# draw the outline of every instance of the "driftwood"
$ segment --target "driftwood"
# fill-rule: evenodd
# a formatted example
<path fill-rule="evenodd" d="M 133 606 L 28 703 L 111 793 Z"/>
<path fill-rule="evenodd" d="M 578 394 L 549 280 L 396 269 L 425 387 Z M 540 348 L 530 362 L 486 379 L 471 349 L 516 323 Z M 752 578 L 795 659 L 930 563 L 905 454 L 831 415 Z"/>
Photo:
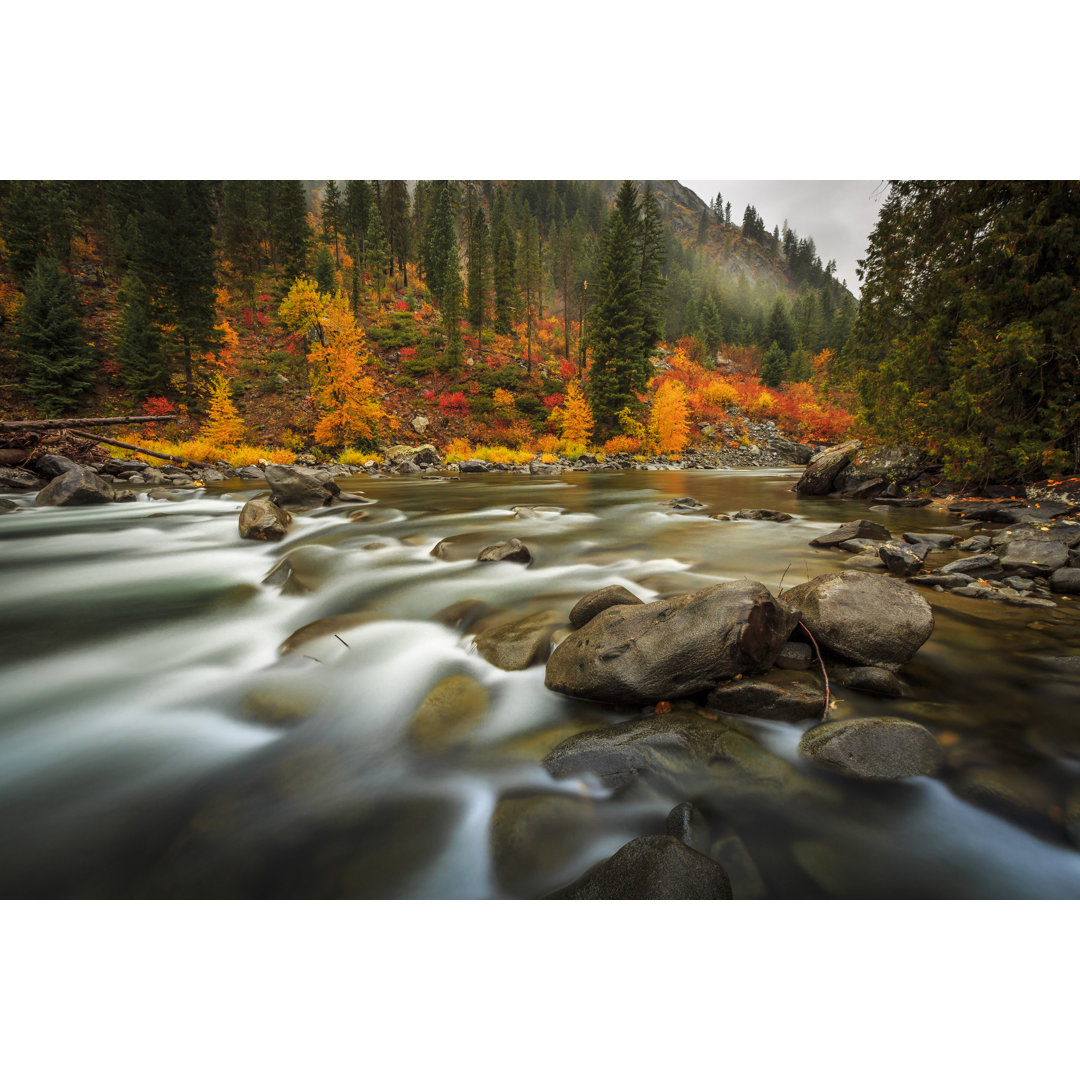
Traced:
<path fill-rule="evenodd" d="M 173 419 L 178 415 L 171 413 L 162 415 L 83 418 L 66 418 L 47 420 L 0 421 L 0 431 L 35 430 L 52 430 L 70 428 L 76 425 L 80 427 L 103 426 L 125 426 L 129 424 L 148 423 Z"/>
<path fill-rule="evenodd" d="M 103 443 L 150 456 L 206 468 L 214 468 L 214 463 L 206 462 L 155 451 L 133 444 L 123 442 L 73 429 L 70 430 L 72 434 L 97 443 Z"/>

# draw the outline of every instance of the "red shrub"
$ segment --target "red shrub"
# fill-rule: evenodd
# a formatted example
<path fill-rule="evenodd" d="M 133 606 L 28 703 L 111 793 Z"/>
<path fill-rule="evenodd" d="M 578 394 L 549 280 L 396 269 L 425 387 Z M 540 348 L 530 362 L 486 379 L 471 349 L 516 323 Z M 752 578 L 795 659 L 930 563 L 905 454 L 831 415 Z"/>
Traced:
<path fill-rule="evenodd" d="M 247 307 L 243 309 L 242 318 L 245 326 L 251 328 L 254 324 L 254 314 L 251 308 Z"/>
<path fill-rule="evenodd" d="M 568 360 L 564 359 L 560 365 L 560 374 L 565 379 L 569 379 L 573 378 L 578 374 L 576 366 Z"/>
<path fill-rule="evenodd" d="M 561 393 L 554 393 L 542 399 L 544 406 L 549 410 L 562 406 L 565 399 L 565 395 Z"/>
<path fill-rule="evenodd" d="M 149 415 L 160 416 L 169 414 L 175 411 L 171 403 L 164 396 L 157 396 L 155 397 L 149 397 L 144 400 L 142 407 L 143 415 Z"/>
<path fill-rule="evenodd" d="M 447 415 L 465 415 L 469 410 L 469 402 L 462 391 L 457 391 L 452 394 L 442 393 L 439 398 L 439 407 L 442 412 Z"/>

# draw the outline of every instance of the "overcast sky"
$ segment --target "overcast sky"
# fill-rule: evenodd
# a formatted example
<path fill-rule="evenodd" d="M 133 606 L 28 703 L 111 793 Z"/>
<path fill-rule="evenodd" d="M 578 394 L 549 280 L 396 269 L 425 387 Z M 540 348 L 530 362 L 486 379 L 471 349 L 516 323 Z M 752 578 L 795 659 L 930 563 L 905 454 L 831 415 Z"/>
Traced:
<path fill-rule="evenodd" d="M 707 203 L 711 203 L 718 191 L 732 204 L 732 223 L 740 226 L 747 203 L 755 206 L 770 233 L 777 224 L 782 227 L 785 219 L 800 237 L 812 236 L 823 264 L 836 259 L 838 280 L 846 280 L 849 289 L 858 297 L 861 288 L 856 273 L 856 261 L 864 256 L 868 237 L 874 226 L 887 191 L 887 183 L 881 180 L 809 181 L 787 180 L 701 180 L 676 177 L 679 181 L 694 191 Z"/>

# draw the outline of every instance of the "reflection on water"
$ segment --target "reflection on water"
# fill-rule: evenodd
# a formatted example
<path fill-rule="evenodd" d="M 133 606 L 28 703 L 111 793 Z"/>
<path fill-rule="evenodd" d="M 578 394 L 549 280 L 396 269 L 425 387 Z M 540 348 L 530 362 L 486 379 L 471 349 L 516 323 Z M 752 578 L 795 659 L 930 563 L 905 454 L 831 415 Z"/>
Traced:
<path fill-rule="evenodd" d="M 727 866 L 739 897 L 1080 897 L 1080 857 L 1062 824 L 1080 781 L 1080 673 L 1045 658 L 1080 653 L 1080 618 L 1069 599 L 1052 609 L 1026 609 L 933 593 L 936 632 L 902 675 L 906 697 L 887 701 L 841 690 L 835 716 L 900 715 L 926 723 L 945 747 L 950 765 L 942 777 L 875 786 L 817 773 L 800 761 L 795 747 L 806 724 L 740 720 L 747 758 L 726 770 L 682 765 L 613 793 L 589 778 L 554 781 L 539 764 L 546 752 L 570 735 L 639 715 L 560 697 L 544 689 L 542 667 L 507 673 L 484 662 L 446 608 L 463 604 L 486 624 L 550 609 L 566 614 L 582 593 L 619 583 L 645 600 L 748 576 L 777 591 L 838 567 L 843 556 L 807 546 L 811 538 L 866 511 L 857 504 L 795 498 L 792 471 L 583 473 L 545 479 L 499 474 L 441 481 L 385 479 L 345 482 L 375 500 L 362 520 L 350 520 L 351 505 L 302 516 L 284 542 L 260 545 L 239 540 L 235 518 L 253 488 L 234 483 L 174 500 L 14 513 L 1 518 L 0 896 L 534 897 L 561 886 L 635 836 L 663 831 L 671 807 L 691 797 L 707 822 L 700 846 Z M 425 747 L 409 723 L 430 692 L 452 675 L 484 704 L 456 743 Z M 960 530 L 949 515 L 933 509 L 878 513 L 894 532 Z M 515 536 L 533 552 L 532 565 L 475 563 L 479 548 Z M 790 522 L 713 520 L 747 507 L 794 513 Z M 665 504 L 681 495 L 697 498 L 705 508 L 680 514 Z M 429 551 L 446 538 L 459 559 L 434 559 Z M 322 618 L 326 622 L 279 648 L 294 632 Z"/>

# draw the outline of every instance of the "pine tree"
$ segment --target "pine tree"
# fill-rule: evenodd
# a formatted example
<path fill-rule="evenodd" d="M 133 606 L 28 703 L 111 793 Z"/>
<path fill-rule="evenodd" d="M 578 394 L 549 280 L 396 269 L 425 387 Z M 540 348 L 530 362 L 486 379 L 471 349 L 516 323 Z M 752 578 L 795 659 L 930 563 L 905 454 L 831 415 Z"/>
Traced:
<path fill-rule="evenodd" d="M 382 295 L 382 288 L 385 277 L 388 254 L 385 234 L 382 224 L 382 217 L 378 206 L 375 202 L 371 208 L 365 247 L 365 261 L 367 270 L 375 282 L 377 294 L 377 302 L 381 305 Z"/>
<path fill-rule="evenodd" d="M 645 347 L 650 348 L 658 342 L 663 335 L 662 313 L 664 309 L 666 291 L 663 271 L 666 259 L 666 241 L 660 209 L 650 182 L 647 182 L 642 201 L 642 215 L 640 229 L 641 268 L 639 281 L 643 315 L 642 327 Z"/>
<path fill-rule="evenodd" d="M 778 387 L 784 382 L 787 375 L 788 359 L 786 354 L 777 342 L 773 341 L 766 353 L 761 370 L 761 380 L 764 385 L 770 387 Z"/>
<path fill-rule="evenodd" d="M 639 394 L 644 392 L 650 372 L 644 328 L 645 312 L 640 288 L 639 208 L 636 189 L 632 181 L 623 181 L 605 230 L 596 305 L 591 317 L 590 338 L 593 350 L 593 363 L 589 375 L 589 399 L 599 432 L 614 431 L 616 413 L 625 408 L 637 406 Z"/>
<path fill-rule="evenodd" d="M 70 277 L 62 272 L 58 261 L 52 256 L 39 256 L 28 282 L 18 320 L 19 330 L 17 349 L 26 366 L 26 386 L 35 405 L 47 415 L 61 415 L 74 409 L 85 391 L 92 385 L 96 364 L 87 347 L 83 330 L 76 308 L 75 296 Z"/>
<path fill-rule="evenodd" d="M 564 225 L 559 234 L 555 252 L 555 271 L 563 305 L 564 339 L 564 355 L 568 361 L 570 357 L 570 332 L 571 311 L 574 289 L 574 268 L 577 260 L 579 247 L 580 217 L 575 216 L 572 220 Z"/>
<path fill-rule="evenodd" d="M 717 222 L 723 223 L 724 219 L 724 205 L 721 192 L 718 191 L 712 205 L 713 214 Z"/>
<path fill-rule="evenodd" d="M 161 333 L 151 317 L 150 302 L 145 286 L 134 271 L 129 271 L 122 280 L 120 293 L 121 309 L 116 355 L 123 368 L 123 382 L 138 400 L 166 393 L 168 387 L 168 372 L 161 350 Z"/>
<path fill-rule="evenodd" d="M 702 301 L 697 325 L 698 329 L 698 336 L 704 345 L 710 357 L 720 347 L 722 336 L 721 318 L 715 301 L 711 293 L 707 293 Z"/>
<path fill-rule="evenodd" d="M 370 184 L 363 180 L 347 180 L 345 190 L 345 230 L 359 251 L 361 261 L 363 260 L 364 248 L 373 200 L 373 195 Z"/>
<path fill-rule="evenodd" d="M 308 249 L 310 242 L 310 229 L 307 219 L 307 201 L 302 180 L 284 181 L 272 181 L 272 198 L 270 216 L 270 226 L 276 257 L 283 266 L 285 278 L 290 281 L 304 274 L 307 266 Z"/>
<path fill-rule="evenodd" d="M 387 187 L 385 221 L 388 246 L 392 259 L 396 256 L 398 268 L 403 274 L 403 287 L 408 288 L 408 275 L 407 260 L 410 248 L 409 217 L 409 198 L 407 185 L 404 180 L 390 180 Z"/>
<path fill-rule="evenodd" d="M 11 271 L 19 285 L 25 285 L 33 274 L 38 256 L 52 256 L 65 265 L 70 261 L 71 242 L 77 221 L 71 184 L 63 181 L 12 181 L 3 202 L 3 238 Z"/>
<path fill-rule="evenodd" d="M 526 208 L 522 237 L 523 251 L 521 263 L 521 285 L 525 308 L 526 336 L 527 341 L 526 354 L 526 373 L 531 372 L 531 347 L 539 305 L 540 276 L 539 242 L 536 222 Z"/>
<path fill-rule="evenodd" d="M 426 255 L 425 274 L 427 285 L 438 302 L 444 304 L 451 273 L 458 273 L 458 267 L 455 258 L 457 251 L 457 238 L 454 223 L 454 206 L 449 184 L 445 181 L 440 184 L 426 239 Z"/>
<path fill-rule="evenodd" d="M 786 357 L 790 355 L 797 343 L 794 329 L 785 304 L 782 298 L 778 296 L 771 309 L 765 333 L 767 340 L 778 344 Z"/>
<path fill-rule="evenodd" d="M 258 190 L 258 181 L 225 181 L 223 185 L 221 215 L 221 227 L 224 253 L 235 271 L 252 312 L 257 308 L 257 274 L 262 262 L 261 238 L 266 228 L 263 207 Z"/>
<path fill-rule="evenodd" d="M 332 295 L 337 291 L 337 278 L 335 270 L 335 262 L 326 245 L 320 245 L 316 257 L 313 270 L 313 275 L 320 291 Z"/>
<path fill-rule="evenodd" d="M 488 258 L 489 240 L 486 219 L 482 208 L 478 206 L 475 212 L 468 239 L 467 266 L 468 281 L 467 296 L 467 311 L 469 323 L 479 339 L 481 338 L 486 304 L 486 291 L 488 272 Z"/>
<path fill-rule="evenodd" d="M 710 215 L 706 209 L 703 209 L 699 221 L 697 233 L 697 240 L 699 244 L 706 242 L 708 236 L 708 232 L 710 221 Z"/>
<path fill-rule="evenodd" d="M 334 265 L 340 267 L 339 235 L 342 230 L 344 215 L 341 192 L 335 180 L 327 180 L 323 190 L 322 205 L 322 217 L 323 237 L 325 241 L 333 240 L 334 248 Z"/>
<path fill-rule="evenodd" d="M 454 265 L 444 289 L 443 323 L 446 334 L 446 345 L 443 353 L 437 364 L 437 368 L 441 374 L 449 374 L 457 371 L 461 368 L 463 355 L 463 342 L 460 323 L 462 312 L 462 295 L 463 291 L 460 274 L 456 267 L 457 255 L 455 242 Z"/>
<path fill-rule="evenodd" d="M 495 297 L 495 318 L 494 329 L 501 334 L 508 334 L 511 329 L 514 309 L 516 305 L 515 269 L 516 247 L 512 230 L 508 221 L 504 218 L 500 221 L 498 232 L 494 238 L 494 252 L 493 273 Z"/>

